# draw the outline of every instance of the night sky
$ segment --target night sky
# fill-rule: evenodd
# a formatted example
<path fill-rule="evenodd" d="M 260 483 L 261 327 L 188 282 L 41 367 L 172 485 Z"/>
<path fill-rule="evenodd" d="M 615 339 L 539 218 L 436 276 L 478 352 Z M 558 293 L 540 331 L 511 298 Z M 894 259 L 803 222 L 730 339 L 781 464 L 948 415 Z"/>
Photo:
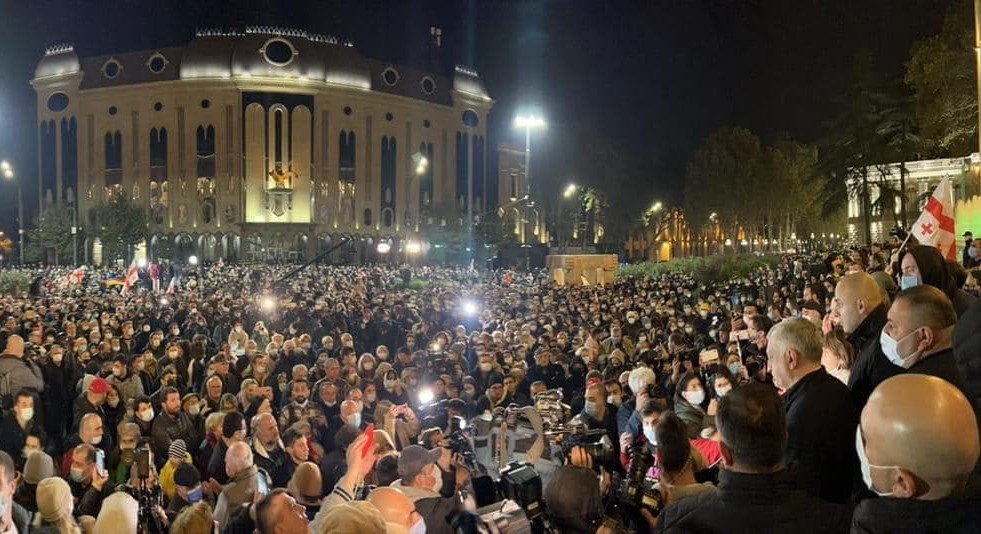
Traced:
<path fill-rule="evenodd" d="M 497 103 L 489 120 L 491 148 L 501 141 L 521 142 L 521 136 L 511 128 L 511 119 L 521 109 L 537 110 L 549 120 L 549 130 L 534 140 L 534 158 L 559 158 L 576 147 L 564 145 L 561 132 L 575 128 L 596 133 L 652 169 L 649 195 L 680 203 L 684 166 L 700 142 L 714 129 L 727 125 L 747 126 L 766 141 L 785 134 L 804 142 L 817 140 L 835 109 L 833 100 L 847 87 L 856 55 L 861 49 L 870 52 L 882 77 L 901 77 L 913 43 L 938 31 L 948 4 L 959 0 L 796 0 L 529 1 L 257 1 L 218 2 L 179 0 L 44 1 L 0 0 L 0 158 L 12 160 L 20 177 L 30 183 L 37 171 L 35 95 L 28 82 L 47 45 L 70 41 L 81 56 L 184 45 L 199 27 L 241 28 L 254 24 L 289 26 L 351 39 L 366 56 L 403 63 L 426 63 L 429 25 L 444 28 L 444 62 L 469 64 L 479 72 Z M 7 184 L 0 185 L 0 228 L 15 232 L 16 190 Z M 496 176 L 496 161 L 491 157 L 489 175 Z M 25 196 L 28 206 L 37 206 L 35 197 Z M 540 177 L 557 184 L 563 177 Z"/>

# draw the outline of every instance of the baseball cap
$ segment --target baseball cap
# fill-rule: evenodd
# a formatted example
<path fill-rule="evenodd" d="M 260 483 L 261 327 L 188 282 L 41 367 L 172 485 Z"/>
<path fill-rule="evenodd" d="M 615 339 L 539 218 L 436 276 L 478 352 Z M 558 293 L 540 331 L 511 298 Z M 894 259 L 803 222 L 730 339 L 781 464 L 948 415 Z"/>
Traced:
<path fill-rule="evenodd" d="M 403 479 L 411 479 L 418 475 L 427 465 L 435 463 L 440 457 L 442 453 L 441 449 L 437 448 L 428 450 L 421 446 L 417 445 L 410 445 L 403 450 L 398 459 L 398 474 Z"/>
<path fill-rule="evenodd" d="M 104 394 L 108 393 L 109 389 L 109 385 L 102 377 L 97 377 L 90 383 L 89 388 L 89 392 L 96 394 Z"/>

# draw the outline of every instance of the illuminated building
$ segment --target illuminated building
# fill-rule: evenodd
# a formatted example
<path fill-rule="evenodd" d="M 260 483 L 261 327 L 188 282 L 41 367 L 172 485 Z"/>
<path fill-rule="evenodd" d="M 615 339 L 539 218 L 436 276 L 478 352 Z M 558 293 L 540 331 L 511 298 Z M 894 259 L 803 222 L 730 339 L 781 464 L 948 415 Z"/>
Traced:
<path fill-rule="evenodd" d="M 203 260 L 309 258 L 349 235 L 362 259 L 368 258 L 380 241 L 390 242 L 397 251 L 408 237 L 424 238 L 427 228 L 466 213 L 468 165 L 472 165 L 475 213 L 486 209 L 486 117 L 494 103 L 476 72 L 461 66 L 448 73 L 365 58 L 351 43 L 294 29 L 248 28 L 242 32 L 203 31 L 185 46 L 80 58 L 71 46 L 51 47 L 38 64 L 32 84 L 37 93 L 41 207 L 62 206 L 73 211 L 84 235 L 84 259 L 99 260 L 99 242 L 84 230 L 98 226 L 94 207 L 123 194 L 147 212 L 147 255 L 185 259 L 194 253 Z"/>

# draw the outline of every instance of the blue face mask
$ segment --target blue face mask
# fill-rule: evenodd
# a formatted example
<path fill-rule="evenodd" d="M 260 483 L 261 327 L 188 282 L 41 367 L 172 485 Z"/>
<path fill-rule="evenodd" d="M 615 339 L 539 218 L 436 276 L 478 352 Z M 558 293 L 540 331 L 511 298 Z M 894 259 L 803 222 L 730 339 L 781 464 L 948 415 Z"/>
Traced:
<path fill-rule="evenodd" d="M 657 441 L 655 433 L 653 429 L 648 428 L 644 428 L 643 431 L 645 437 L 652 446 L 657 447 Z"/>
<path fill-rule="evenodd" d="M 598 412 L 598 407 L 597 403 L 587 401 L 584 405 L 584 413 L 591 417 L 595 417 Z"/>
<path fill-rule="evenodd" d="M 732 363 L 728 365 L 728 368 L 733 376 L 738 376 L 740 372 L 740 364 L 738 363 Z"/>
<path fill-rule="evenodd" d="M 188 503 L 192 504 L 196 503 L 202 500 L 203 496 L 203 488 L 199 485 L 194 489 L 188 492 L 187 497 Z"/>
<path fill-rule="evenodd" d="M 920 282 L 917 276 L 902 276 L 900 286 L 902 290 L 903 290 L 920 285 Z"/>

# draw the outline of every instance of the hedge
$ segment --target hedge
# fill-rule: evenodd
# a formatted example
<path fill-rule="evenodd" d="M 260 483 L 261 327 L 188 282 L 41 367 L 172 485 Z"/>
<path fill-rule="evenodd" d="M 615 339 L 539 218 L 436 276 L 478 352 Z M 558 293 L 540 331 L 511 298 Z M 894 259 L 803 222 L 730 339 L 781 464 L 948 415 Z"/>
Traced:
<path fill-rule="evenodd" d="M 624 265 L 619 268 L 617 274 L 617 278 L 636 279 L 656 278 L 668 274 L 692 274 L 699 283 L 704 284 L 722 283 L 737 278 L 743 278 L 748 277 L 761 268 L 772 268 L 778 265 L 783 259 L 779 256 L 760 256 L 749 254 L 743 255 L 729 255 L 705 257 L 678 258 L 667 262 L 648 262 Z"/>

